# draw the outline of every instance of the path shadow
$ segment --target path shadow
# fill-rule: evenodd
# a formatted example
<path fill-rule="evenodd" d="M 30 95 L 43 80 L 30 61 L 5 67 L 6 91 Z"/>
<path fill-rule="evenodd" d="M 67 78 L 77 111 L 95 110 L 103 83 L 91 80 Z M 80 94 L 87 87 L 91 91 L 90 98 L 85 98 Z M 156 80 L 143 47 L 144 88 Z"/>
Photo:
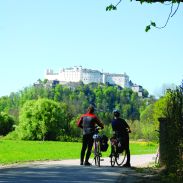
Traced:
<path fill-rule="evenodd" d="M 8 182 L 28 183 L 46 182 L 55 183 L 59 182 L 66 183 L 80 183 L 84 182 L 91 183 L 110 183 L 117 182 L 118 179 L 121 173 L 121 169 L 116 167 L 99 167 L 91 166 L 93 167 L 77 166 L 72 166 L 56 165 L 52 166 L 44 165 L 35 165 L 31 167 L 30 166 L 11 168 L 0 169 L 0 183 L 3 182 L 7 183 Z"/>

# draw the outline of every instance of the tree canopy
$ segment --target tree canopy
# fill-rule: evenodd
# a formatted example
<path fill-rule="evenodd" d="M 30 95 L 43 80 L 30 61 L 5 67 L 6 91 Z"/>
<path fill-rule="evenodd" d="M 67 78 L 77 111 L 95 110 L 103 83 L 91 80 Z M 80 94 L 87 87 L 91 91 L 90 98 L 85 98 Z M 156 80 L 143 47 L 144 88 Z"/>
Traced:
<path fill-rule="evenodd" d="M 14 119 L 9 115 L 7 113 L 3 112 L 1 112 L 0 115 L 0 135 L 4 135 L 3 136 L 7 134 L 13 130 L 13 126 L 15 123 Z"/>
<path fill-rule="evenodd" d="M 12 115 L 13 115 L 16 120 L 16 130 L 18 137 L 16 138 L 31 140 L 55 140 L 60 139 L 65 141 L 69 137 L 78 137 L 81 135 L 76 126 L 76 121 L 81 114 L 86 112 L 89 104 L 95 105 L 96 113 L 106 126 L 105 131 L 108 135 L 110 131 L 110 124 L 112 117 L 112 111 L 116 108 L 120 110 L 121 116 L 130 122 L 139 121 L 141 114 L 146 108 L 149 105 L 155 102 L 153 96 L 148 97 L 148 91 L 146 90 L 142 91 L 142 96 L 138 96 L 138 92 L 134 92 L 129 88 L 122 88 L 114 85 L 114 86 L 109 85 L 92 83 L 85 85 L 83 83 L 63 85 L 58 84 L 53 86 L 44 82 L 40 82 L 39 85 L 35 85 L 27 87 L 23 90 L 16 93 L 12 93 L 9 97 L 0 97 L 0 110 Z M 141 128 L 138 133 L 140 133 Z"/>
<path fill-rule="evenodd" d="M 20 138 L 20 139 L 33 140 L 56 140 L 56 139 L 60 134 L 61 130 L 65 128 L 66 118 L 64 106 L 58 103 L 48 99 L 37 99 L 39 100 L 35 100 L 27 101 L 23 106 L 20 113 L 20 119 L 19 124 L 16 130 Z"/>

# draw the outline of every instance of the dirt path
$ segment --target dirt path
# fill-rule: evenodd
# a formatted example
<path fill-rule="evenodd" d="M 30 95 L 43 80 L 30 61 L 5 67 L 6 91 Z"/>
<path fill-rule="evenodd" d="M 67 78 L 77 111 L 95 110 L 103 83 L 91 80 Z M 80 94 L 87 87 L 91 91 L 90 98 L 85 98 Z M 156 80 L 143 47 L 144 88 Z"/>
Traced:
<path fill-rule="evenodd" d="M 32 183 L 41 182 L 48 182 L 52 183 L 53 182 L 57 183 L 58 182 L 67 183 L 71 182 L 72 183 L 85 183 L 83 182 L 92 183 L 103 183 L 101 182 L 109 183 L 120 182 L 131 183 L 136 182 L 141 175 L 135 171 L 133 167 L 143 167 L 147 166 L 153 159 L 154 155 L 137 155 L 131 157 L 131 163 L 133 168 L 111 167 L 110 166 L 109 158 L 104 158 L 104 161 L 101 162 L 101 167 L 91 166 L 92 167 L 80 166 L 79 164 L 79 160 L 71 160 L 55 161 L 51 161 L 33 162 L 20 165 L 11 165 L 4 167 L 0 166 L 0 182 L 17 182 L 21 183 L 26 182 Z"/>

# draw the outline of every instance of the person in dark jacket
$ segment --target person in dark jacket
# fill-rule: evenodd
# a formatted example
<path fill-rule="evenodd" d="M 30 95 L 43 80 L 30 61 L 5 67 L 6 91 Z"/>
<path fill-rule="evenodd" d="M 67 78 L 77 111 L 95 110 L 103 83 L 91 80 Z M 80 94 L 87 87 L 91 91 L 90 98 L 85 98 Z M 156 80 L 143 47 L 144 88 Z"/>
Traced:
<path fill-rule="evenodd" d="M 104 126 L 103 124 L 99 119 L 94 113 L 94 108 L 91 104 L 88 108 L 87 113 L 82 115 L 78 121 L 77 124 L 78 127 L 82 128 L 83 132 L 82 148 L 81 150 L 80 161 L 80 165 L 83 165 L 90 166 L 89 159 L 90 157 L 93 144 L 93 136 L 95 128 L 95 126 L 100 126 L 103 130 Z M 86 156 L 85 156 L 85 152 L 86 152 Z M 84 156 L 85 158 L 85 160 L 84 161 Z M 87 150 L 87 152 L 85 151 Z"/>
<path fill-rule="evenodd" d="M 113 119 L 111 123 L 113 131 L 114 131 L 117 138 L 120 139 L 120 142 L 124 150 L 126 151 L 127 155 L 127 160 L 125 164 L 124 163 L 123 167 L 131 167 L 130 161 L 130 157 L 129 140 L 129 133 L 131 133 L 130 127 L 129 126 L 125 120 L 121 118 L 120 117 L 120 112 L 118 110 L 114 110 L 113 113 L 114 118 Z"/>

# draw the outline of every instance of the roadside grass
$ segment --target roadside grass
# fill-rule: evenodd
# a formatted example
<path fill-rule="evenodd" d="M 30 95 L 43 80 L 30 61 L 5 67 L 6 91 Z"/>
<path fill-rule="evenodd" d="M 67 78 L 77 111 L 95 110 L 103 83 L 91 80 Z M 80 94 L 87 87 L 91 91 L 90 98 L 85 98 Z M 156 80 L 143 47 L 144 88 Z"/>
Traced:
<path fill-rule="evenodd" d="M 5 140 L 0 140 L 0 164 L 3 165 L 17 163 L 27 162 L 32 161 L 53 160 L 75 159 L 79 159 L 80 155 L 81 145 L 81 143 L 73 142 L 69 142 L 47 141 L 25 141 Z M 157 148 L 157 144 L 150 142 L 138 142 L 132 141 L 131 140 L 130 145 L 131 154 L 151 154 L 155 153 Z M 110 144 L 107 152 L 102 152 L 103 157 L 105 157 L 109 156 L 110 152 Z"/>
<path fill-rule="evenodd" d="M 136 141 L 130 141 L 130 150 L 132 155 L 148 154 L 155 154 L 157 150 L 158 146 L 158 144 L 153 142 L 146 142 L 140 141 L 142 142 Z"/>
<path fill-rule="evenodd" d="M 178 177 L 176 174 L 170 173 L 167 172 L 165 167 L 161 167 L 151 166 L 153 167 L 138 168 L 140 167 L 133 168 L 137 173 L 138 181 L 135 182 L 140 183 L 181 183 L 183 182 L 181 177 Z"/>

